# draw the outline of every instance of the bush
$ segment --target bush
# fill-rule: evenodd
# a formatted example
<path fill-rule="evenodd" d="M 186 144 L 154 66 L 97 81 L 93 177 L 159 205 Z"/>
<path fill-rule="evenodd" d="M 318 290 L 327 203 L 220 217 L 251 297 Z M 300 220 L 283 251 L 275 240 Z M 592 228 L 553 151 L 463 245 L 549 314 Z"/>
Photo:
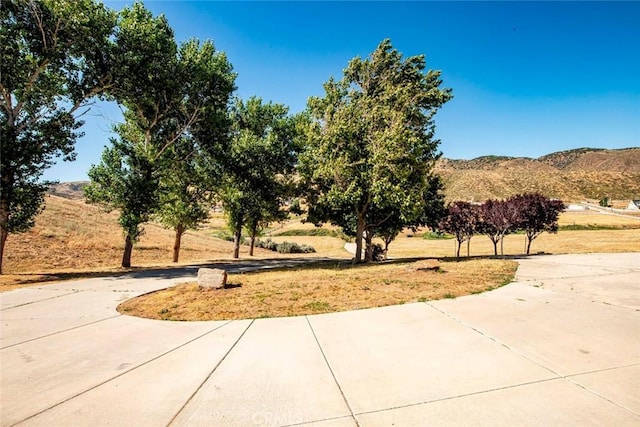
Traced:
<path fill-rule="evenodd" d="M 303 236 L 334 237 L 344 239 L 345 241 L 346 237 L 342 231 L 323 228 L 315 228 L 313 229 L 293 229 L 284 231 L 280 233 L 273 233 L 279 236 Z"/>
<path fill-rule="evenodd" d="M 212 236 L 221 239 L 221 240 L 233 242 L 234 241 L 234 237 L 230 232 L 226 231 L 217 231 L 212 233 Z"/>
<path fill-rule="evenodd" d="M 285 254 L 292 253 L 316 253 L 315 249 L 311 246 L 307 245 L 303 245 L 293 242 L 287 242 L 277 243 L 269 238 L 263 241 L 261 240 L 256 240 L 255 246 L 261 248 Z"/>
<path fill-rule="evenodd" d="M 453 236 L 445 234 L 441 232 L 437 232 L 431 231 L 432 232 L 425 232 L 422 239 L 429 240 L 453 239 Z"/>

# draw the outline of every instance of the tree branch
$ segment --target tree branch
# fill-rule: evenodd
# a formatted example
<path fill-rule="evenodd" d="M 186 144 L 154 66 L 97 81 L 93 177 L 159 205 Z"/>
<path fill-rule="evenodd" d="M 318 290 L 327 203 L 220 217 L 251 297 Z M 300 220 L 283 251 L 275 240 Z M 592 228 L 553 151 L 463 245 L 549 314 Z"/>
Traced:
<path fill-rule="evenodd" d="M 188 121 L 174 136 L 170 141 L 165 144 L 155 157 L 154 160 L 157 160 L 164 152 L 167 149 L 177 141 L 183 134 L 196 120 L 199 115 L 199 109 L 196 109 L 191 116 Z"/>
<path fill-rule="evenodd" d="M 11 95 L 2 83 L 0 83 L 0 93 L 2 93 L 2 98 L 3 96 L 4 101 L 2 104 L 3 109 L 7 112 L 9 116 L 9 120 L 13 121 L 13 115 L 12 104 Z M 12 125 L 11 122 L 10 125 Z"/>

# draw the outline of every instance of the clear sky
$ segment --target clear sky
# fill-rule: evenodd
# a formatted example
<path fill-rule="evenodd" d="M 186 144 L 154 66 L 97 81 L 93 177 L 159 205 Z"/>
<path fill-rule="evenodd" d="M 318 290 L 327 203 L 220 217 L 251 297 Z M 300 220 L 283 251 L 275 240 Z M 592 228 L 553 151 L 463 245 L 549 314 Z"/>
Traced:
<path fill-rule="evenodd" d="M 184 1 L 144 1 L 153 14 L 165 14 L 179 41 L 195 38 L 213 40 L 218 50 L 225 51 L 237 74 L 238 95 L 245 98 L 254 95 L 290 106 L 291 113 L 304 110 L 308 96 L 323 94 L 322 84 L 331 76 L 340 77 L 349 60 L 355 56 L 366 57 L 385 38 L 390 38 L 394 47 L 406 56 L 426 54 L 427 68 L 442 70 L 443 86 L 453 88 L 454 98 L 436 114 L 437 136 L 441 141 L 440 149 L 446 158 L 469 159 L 484 155 L 538 157 L 552 152 L 580 147 L 617 148 L 640 146 L 640 2 L 306 2 L 256 2 Z M 97 104 L 85 117 L 84 136 L 77 144 L 77 162 L 61 162 L 45 174 L 45 178 L 63 181 L 86 180 L 89 166 L 99 162 L 101 153 L 108 140 L 112 122 L 121 118 L 115 105 Z M 131 5 L 131 1 L 106 1 L 108 8 L 119 9 Z"/>

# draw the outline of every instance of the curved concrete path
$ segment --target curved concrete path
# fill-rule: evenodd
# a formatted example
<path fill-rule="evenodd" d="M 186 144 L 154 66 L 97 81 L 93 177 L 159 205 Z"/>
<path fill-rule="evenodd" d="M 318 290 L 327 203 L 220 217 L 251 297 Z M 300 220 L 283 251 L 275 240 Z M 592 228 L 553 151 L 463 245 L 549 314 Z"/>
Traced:
<path fill-rule="evenodd" d="M 515 283 L 488 293 L 455 299 L 313 316 L 236 321 L 194 322 L 190 323 L 154 321 L 120 315 L 114 310 L 119 302 L 148 291 L 169 286 L 177 279 L 165 276 L 140 278 L 128 276 L 83 280 L 1 293 L 1 426 L 200 426 L 299 425 L 325 426 L 522 425 L 640 425 L 640 253 L 632 254 L 541 256 L 521 260 Z"/>

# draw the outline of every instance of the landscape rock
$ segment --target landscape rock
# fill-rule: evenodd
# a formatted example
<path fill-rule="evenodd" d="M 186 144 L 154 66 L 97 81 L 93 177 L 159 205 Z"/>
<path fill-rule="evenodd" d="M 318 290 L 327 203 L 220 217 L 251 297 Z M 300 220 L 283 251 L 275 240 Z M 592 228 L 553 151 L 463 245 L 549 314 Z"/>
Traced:
<path fill-rule="evenodd" d="M 227 272 L 222 269 L 200 268 L 198 271 L 198 284 L 200 289 L 221 289 L 225 287 L 227 279 Z"/>

